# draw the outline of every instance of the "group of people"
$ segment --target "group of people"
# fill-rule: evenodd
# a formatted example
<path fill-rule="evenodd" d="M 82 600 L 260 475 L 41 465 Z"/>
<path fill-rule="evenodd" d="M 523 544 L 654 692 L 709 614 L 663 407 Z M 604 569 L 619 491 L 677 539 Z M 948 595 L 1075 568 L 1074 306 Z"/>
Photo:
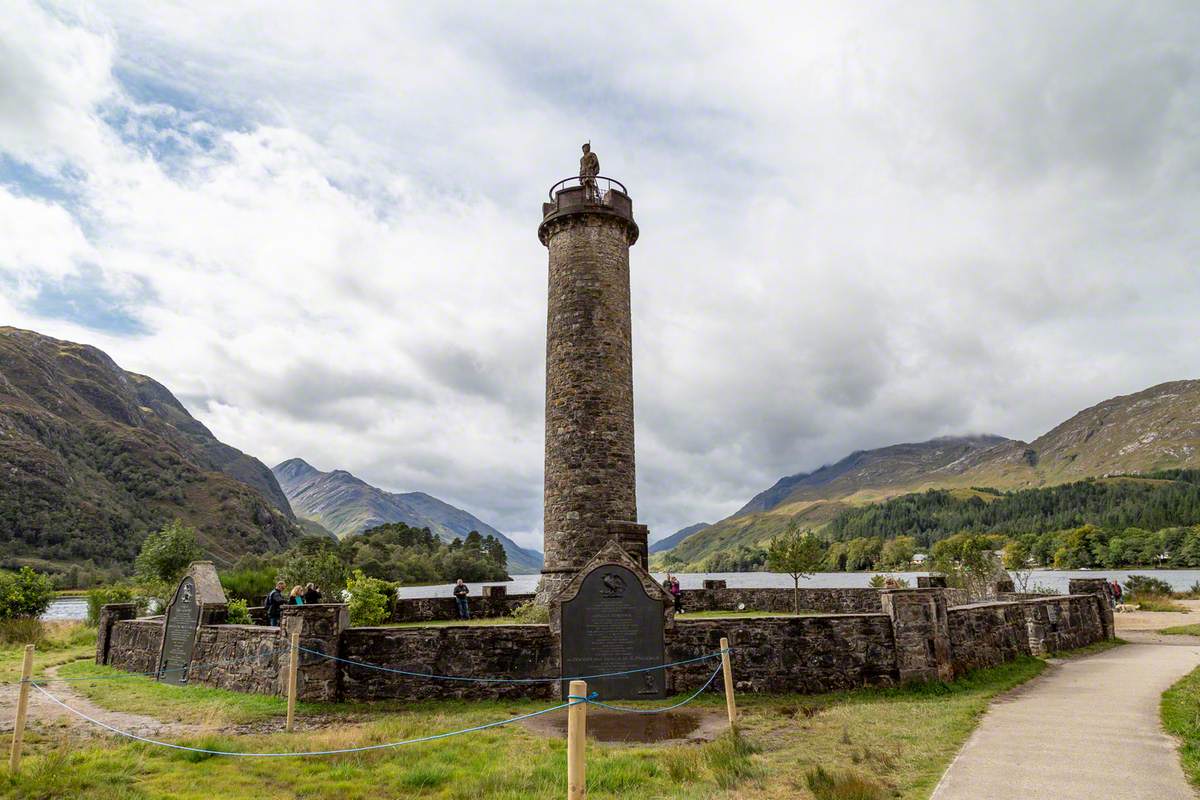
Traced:
<path fill-rule="evenodd" d="M 306 586 L 295 585 L 289 593 L 285 594 L 286 583 L 280 580 L 264 600 L 269 625 L 279 626 L 283 605 L 303 605 L 320 603 L 322 599 L 322 594 L 316 585 L 310 581 Z"/>
<path fill-rule="evenodd" d="M 661 584 L 663 589 L 672 599 L 675 613 L 683 613 L 682 596 L 680 584 L 677 577 L 669 574 L 668 573 Z"/>

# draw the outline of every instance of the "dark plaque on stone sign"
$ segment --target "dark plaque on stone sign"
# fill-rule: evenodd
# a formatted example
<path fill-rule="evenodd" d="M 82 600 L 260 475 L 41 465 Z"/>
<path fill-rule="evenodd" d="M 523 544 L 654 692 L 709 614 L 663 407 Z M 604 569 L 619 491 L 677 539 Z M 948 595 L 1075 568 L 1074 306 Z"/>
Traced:
<path fill-rule="evenodd" d="M 193 577 L 189 575 L 182 579 L 166 614 L 162 652 L 159 668 L 159 681 L 181 685 L 187 683 L 189 667 L 191 663 L 196 634 L 200 616 L 200 603 L 196 593 L 196 585 Z"/>
<path fill-rule="evenodd" d="M 585 575 L 576 594 L 561 604 L 561 633 L 562 697 L 568 695 L 568 678 L 586 678 L 589 692 L 597 692 L 600 700 L 661 698 L 665 696 L 665 677 L 663 669 L 646 669 L 664 664 L 664 606 L 662 600 L 649 595 L 636 574 L 625 566 L 610 563 L 598 565 Z"/>

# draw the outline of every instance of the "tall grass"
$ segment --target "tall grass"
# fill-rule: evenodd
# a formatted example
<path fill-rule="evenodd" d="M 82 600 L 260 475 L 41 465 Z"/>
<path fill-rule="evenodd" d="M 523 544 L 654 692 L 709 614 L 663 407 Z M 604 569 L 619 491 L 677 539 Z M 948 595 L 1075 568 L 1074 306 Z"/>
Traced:
<path fill-rule="evenodd" d="M 864 777 L 850 771 L 840 772 L 829 772 L 824 767 L 818 766 L 806 773 L 806 784 L 817 800 L 886 800 L 888 795 L 884 787 Z"/>

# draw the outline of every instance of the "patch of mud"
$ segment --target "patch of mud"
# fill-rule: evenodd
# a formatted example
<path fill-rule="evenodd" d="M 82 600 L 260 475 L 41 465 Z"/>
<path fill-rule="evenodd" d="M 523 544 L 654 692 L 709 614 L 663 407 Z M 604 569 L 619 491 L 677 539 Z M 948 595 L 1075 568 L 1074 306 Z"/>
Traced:
<path fill-rule="evenodd" d="M 713 740 L 727 729 L 728 722 L 724 712 L 715 710 L 673 711 L 656 714 L 642 714 L 624 713 L 589 706 L 587 714 L 586 726 L 588 738 L 598 742 L 627 744 L 697 742 Z M 565 710 L 525 720 L 521 724 L 527 729 L 540 735 L 564 739 L 567 731 L 567 714 Z"/>

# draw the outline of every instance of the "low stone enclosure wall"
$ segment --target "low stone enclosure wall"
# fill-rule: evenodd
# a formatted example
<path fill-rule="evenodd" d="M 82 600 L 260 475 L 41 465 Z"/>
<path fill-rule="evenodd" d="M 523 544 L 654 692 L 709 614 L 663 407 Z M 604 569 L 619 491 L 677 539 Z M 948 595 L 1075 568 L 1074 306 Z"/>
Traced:
<path fill-rule="evenodd" d="M 1039 655 L 1094 643 L 1113 636 L 1113 617 L 1103 579 L 1072 580 L 1069 596 L 1014 598 L 952 607 L 945 589 L 814 590 L 838 608 L 856 608 L 869 591 L 877 604 L 872 610 L 789 617 L 675 620 L 666 629 L 666 662 L 685 661 L 717 652 L 721 637 L 729 637 L 738 692 L 811 693 L 924 680 L 949 680 L 969 670 L 1003 663 L 1022 655 Z M 202 624 L 197 634 L 188 683 L 265 694 L 285 693 L 290 632 L 300 625 L 302 647 L 317 653 L 301 653 L 298 669 L 298 697 L 311 701 L 441 698 L 557 697 L 559 670 L 559 643 L 548 625 L 510 625 L 350 628 L 344 604 L 285 607 L 280 627 Z M 163 618 L 134 619 L 130 604 L 104 606 L 97 646 L 96 662 L 133 672 L 154 672 L 162 638 Z M 791 611 L 791 589 L 783 608 L 774 590 L 693 590 L 685 600 L 722 609 L 730 601 L 749 610 Z M 672 693 L 693 690 L 705 682 L 720 663 L 714 658 L 667 668 L 667 686 Z M 499 677 L 546 682 L 486 683 L 429 679 L 373 669 L 346 662 L 367 662 L 394 670 L 450 676 Z M 519 605 L 528 598 L 516 595 L 502 599 Z M 757 609 L 748 601 L 756 597 L 769 608 Z M 709 687 L 720 692 L 720 680 Z"/>

